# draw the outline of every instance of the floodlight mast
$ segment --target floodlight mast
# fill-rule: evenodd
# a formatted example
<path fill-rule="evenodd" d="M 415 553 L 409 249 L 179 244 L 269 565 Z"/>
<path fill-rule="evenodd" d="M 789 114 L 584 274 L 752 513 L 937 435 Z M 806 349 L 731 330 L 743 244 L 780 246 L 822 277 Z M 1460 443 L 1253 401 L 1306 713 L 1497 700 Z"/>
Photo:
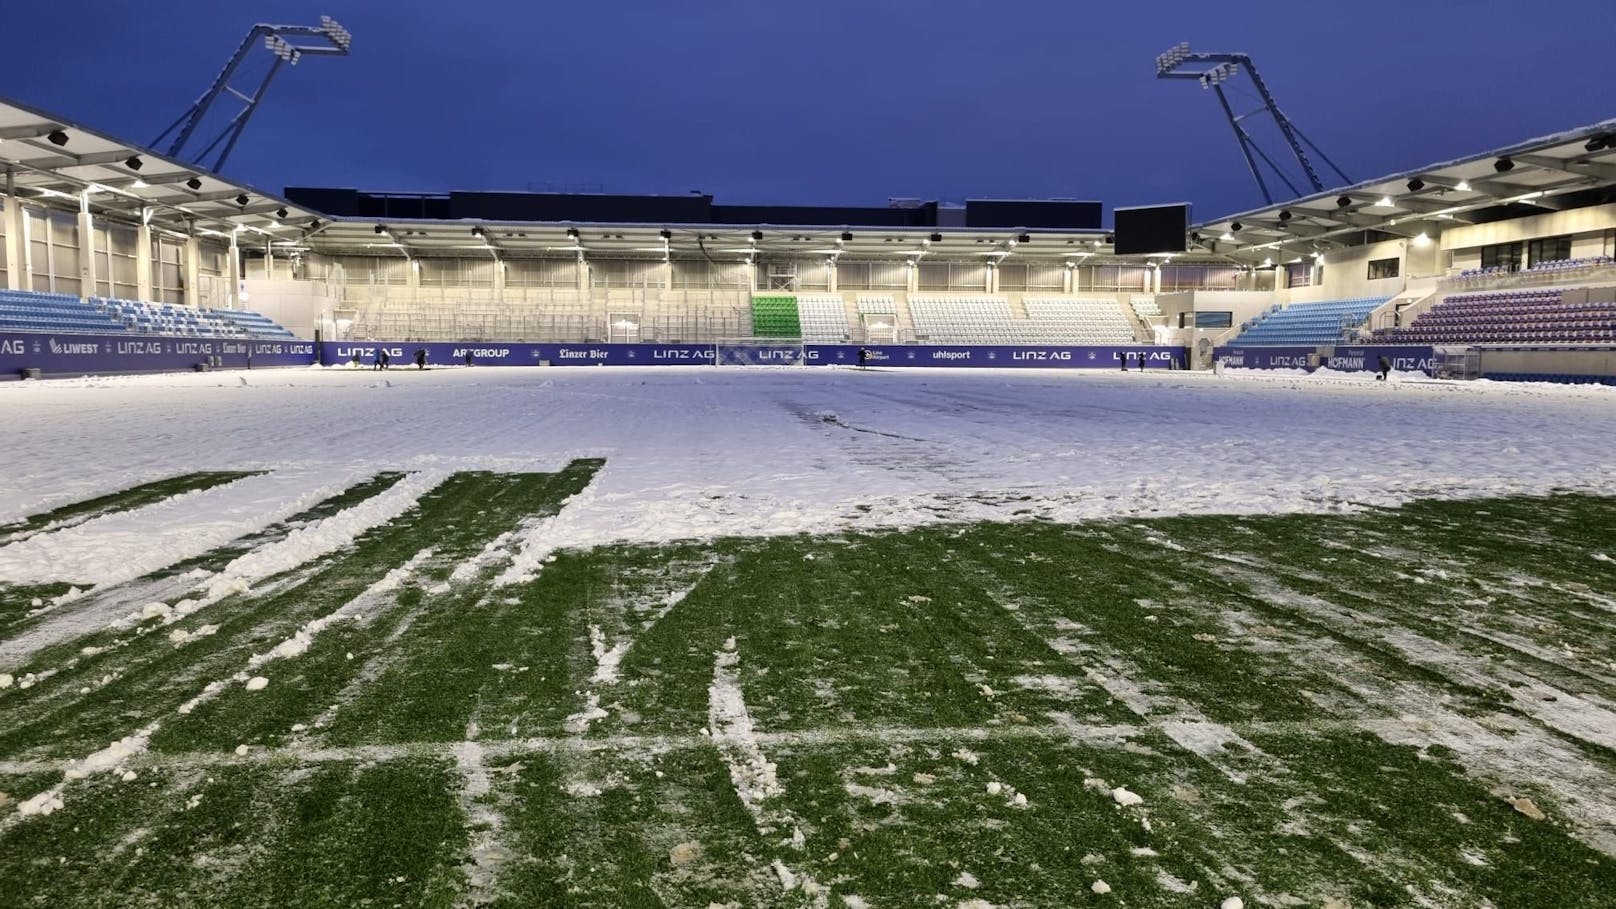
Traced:
<path fill-rule="evenodd" d="M 173 141 L 164 152 L 170 157 L 181 160 L 186 146 L 214 104 L 222 94 L 228 93 L 243 105 L 219 134 L 200 151 L 190 156 L 190 162 L 201 164 L 211 152 L 223 145 L 209 170 L 220 172 L 273 79 L 285 64 L 295 65 L 305 56 L 347 56 L 351 45 L 352 34 L 329 16 L 322 16 L 320 26 L 255 24 L 208 89 L 173 123 L 150 144 L 157 148 L 172 135 Z M 274 58 L 269 70 L 252 91 L 244 91 L 230 85 L 259 38 Z"/>
<path fill-rule="evenodd" d="M 1326 189 L 1304 147 L 1304 142 L 1346 185 L 1352 182 L 1329 157 L 1283 114 L 1249 55 L 1242 53 L 1192 53 L 1188 42 L 1182 42 L 1155 58 L 1158 79 L 1198 80 L 1204 89 L 1213 90 L 1236 135 L 1249 170 L 1268 204 L 1274 204 L 1275 200 L 1258 164 L 1260 158 L 1286 186 L 1295 198 L 1305 194 L 1258 144 L 1242 123 L 1250 117 L 1266 113 L 1271 117 L 1306 176 L 1312 193 L 1322 192 Z M 1247 75 L 1262 101 L 1263 107 L 1244 114 L 1236 114 L 1222 86 L 1243 72 Z"/>

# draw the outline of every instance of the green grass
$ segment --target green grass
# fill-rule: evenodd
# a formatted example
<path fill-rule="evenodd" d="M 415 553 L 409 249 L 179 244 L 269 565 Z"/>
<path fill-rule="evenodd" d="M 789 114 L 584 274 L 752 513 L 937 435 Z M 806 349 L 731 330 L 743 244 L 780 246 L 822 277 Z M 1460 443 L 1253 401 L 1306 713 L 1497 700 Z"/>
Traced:
<path fill-rule="evenodd" d="M 557 474 L 454 474 L 404 515 L 323 560 L 202 611 L 176 627 L 220 626 L 213 636 L 176 648 L 160 634 L 135 635 L 28 688 L 0 691 L 0 791 L 17 801 L 56 783 L 65 764 L 152 720 L 162 723 L 129 783 L 107 774 L 67 782 L 61 812 L 0 826 L 0 906 L 186 905 L 411 906 L 947 906 L 978 898 L 996 906 L 1208 907 L 1237 894 L 1250 906 L 1616 907 L 1616 754 L 1600 742 L 1616 692 L 1616 567 L 1595 558 L 1616 540 L 1616 500 L 1579 496 L 1444 503 L 1330 516 L 1189 517 L 1068 526 L 1037 523 L 561 551 L 528 583 L 496 586 L 513 544 L 502 536 L 561 508 L 602 465 L 580 461 Z M 230 687 L 186 716 L 173 708 L 430 546 L 433 552 L 404 583 L 316 637 L 306 653 L 264 665 L 265 690 Z M 726 653 L 759 739 L 749 747 L 712 737 L 715 665 Z M 751 746 L 771 764 L 781 791 L 747 807 L 728 766 Z M 1534 820 L 1505 799 L 1528 796 L 1546 815 Z M 284 529 L 234 544 L 234 555 L 278 538 Z M 49 652 L 60 657 L 106 638 L 98 633 Z M 1109 789 L 1137 792 L 1143 805 L 1120 807 Z M 618 659 L 615 673 L 597 674 L 599 651 Z"/>

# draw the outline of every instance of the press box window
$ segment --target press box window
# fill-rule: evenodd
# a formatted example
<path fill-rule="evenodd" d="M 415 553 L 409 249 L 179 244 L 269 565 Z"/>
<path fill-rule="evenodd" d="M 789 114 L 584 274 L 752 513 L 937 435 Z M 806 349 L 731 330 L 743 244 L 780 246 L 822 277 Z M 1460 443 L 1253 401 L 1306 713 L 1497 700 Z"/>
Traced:
<path fill-rule="evenodd" d="M 1481 247 L 1481 267 L 1485 269 L 1499 269 L 1511 272 L 1521 270 L 1522 264 L 1523 243 L 1518 242 L 1511 242 L 1491 245 Z"/>
<path fill-rule="evenodd" d="M 1374 280 L 1399 277 L 1400 271 L 1400 260 L 1396 258 L 1385 258 L 1387 259 L 1369 260 L 1367 279 Z"/>
<path fill-rule="evenodd" d="M 1528 243 L 1527 251 L 1529 266 L 1535 266 L 1546 263 L 1566 260 L 1571 258 L 1571 236 L 1559 236 L 1533 240 Z"/>

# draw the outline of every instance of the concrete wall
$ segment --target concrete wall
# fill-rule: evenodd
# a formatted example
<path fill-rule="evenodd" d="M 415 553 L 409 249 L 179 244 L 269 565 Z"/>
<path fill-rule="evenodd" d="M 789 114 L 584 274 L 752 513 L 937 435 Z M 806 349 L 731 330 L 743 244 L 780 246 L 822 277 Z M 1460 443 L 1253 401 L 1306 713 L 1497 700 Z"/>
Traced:
<path fill-rule="evenodd" d="M 1616 203 L 1562 211 L 1486 224 L 1453 226 L 1444 231 L 1439 239 L 1441 249 L 1452 254 L 1452 269 L 1460 270 L 1480 267 L 1480 247 L 1502 243 L 1524 241 L 1545 237 L 1572 235 L 1572 257 L 1616 256 Z"/>
<path fill-rule="evenodd" d="M 323 282 L 258 279 L 245 279 L 244 284 L 247 297 L 243 302 L 244 308 L 259 312 L 287 328 L 300 338 L 312 340 L 316 327 L 330 318 L 336 303 L 335 299 L 328 295 L 327 287 Z"/>
<path fill-rule="evenodd" d="M 1599 376 L 1616 376 L 1616 349 L 1590 350 L 1581 351 L 1573 350 L 1550 351 L 1544 350 L 1496 350 L 1482 349 L 1480 356 L 1480 368 L 1483 377 L 1493 374 L 1521 374 Z"/>
<path fill-rule="evenodd" d="M 1323 281 L 1312 286 L 1282 289 L 1275 292 L 1274 300 L 1285 304 L 1371 297 L 1391 297 L 1424 283 L 1432 282 L 1442 273 L 1444 257 L 1440 243 L 1434 240 L 1421 241 L 1412 238 L 1393 240 L 1326 253 L 1322 261 Z M 1399 277 L 1373 280 L 1368 277 L 1369 261 L 1392 258 L 1399 260 Z"/>

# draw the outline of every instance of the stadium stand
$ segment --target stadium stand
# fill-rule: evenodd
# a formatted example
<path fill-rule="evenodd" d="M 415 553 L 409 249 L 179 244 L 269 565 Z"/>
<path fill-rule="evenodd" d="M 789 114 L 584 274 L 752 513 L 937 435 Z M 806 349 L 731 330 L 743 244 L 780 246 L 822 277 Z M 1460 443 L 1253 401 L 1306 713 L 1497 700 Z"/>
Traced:
<path fill-rule="evenodd" d="M 125 331 L 125 325 L 72 295 L 23 291 L 0 290 L 0 329 L 32 331 L 46 331 L 100 333 Z"/>
<path fill-rule="evenodd" d="M 1067 297 L 1028 297 L 1023 302 L 1027 315 L 1024 319 L 1016 317 L 1010 301 L 999 297 L 941 295 L 937 296 L 911 295 L 909 303 L 916 339 L 951 344 L 1036 344 L 1059 343 L 1086 344 L 1128 344 L 1137 340 L 1127 316 L 1115 299 L 1090 299 Z"/>
<path fill-rule="evenodd" d="M 1072 298 L 1068 297 L 1026 297 L 1024 303 L 1028 316 L 1024 339 L 1027 343 L 1126 344 L 1136 342 L 1135 334 L 1127 316 L 1115 299 Z"/>
<path fill-rule="evenodd" d="M 1390 297 L 1376 297 L 1293 304 L 1283 308 L 1276 305 L 1257 318 L 1246 323 L 1241 332 L 1230 344 L 1250 346 L 1300 346 L 1341 343 L 1348 340 L 1365 322 L 1373 310 L 1387 301 Z"/>
<path fill-rule="evenodd" d="M 801 328 L 802 339 L 809 343 L 835 343 L 847 340 L 852 336 L 844 301 L 838 294 L 799 294 L 796 299 Z"/>
<path fill-rule="evenodd" d="M 976 296 L 927 296 L 911 295 L 908 302 L 917 340 L 955 344 L 983 343 L 988 344 L 1013 343 L 1011 324 L 1012 316 L 1009 302 L 1003 298 Z"/>
<path fill-rule="evenodd" d="M 791 339 L 801 339 L 802 333 L 797 298 L 791 295 L 754 295 L 752 299 L 752 334 L 757 337 Z"/>
<path fill-rule="evenodd" d="M 1566 289 L 1558 288 L 1460 294 L 1448 296 L 1417 317 L 1409 326 L 1377 331 L 1377 339 L 1395 343 L 1558 343 L 1580 344 L 1616 342 L 1616 287 Z"/>
<path fill-rule="evenodd" d="M 0 290 L 0 329 L 48 332 L 104 333 L 123 332 L 153 335 L 208 338 L 291 339 L 295 337 L 291 332 L 258 313 L 244 310 L 193 309 L 165 304 L 94 297 L 87 302 L 71 295 L 39 292 Z"/>
<path fill-rule="evenodd" d="M 1130 306 L 1137 317 L 1147 324 L 1156 324 L 1164 315 L 1154 297 L 1143 297 L 1135 296 L 1130 299 Z"/>

